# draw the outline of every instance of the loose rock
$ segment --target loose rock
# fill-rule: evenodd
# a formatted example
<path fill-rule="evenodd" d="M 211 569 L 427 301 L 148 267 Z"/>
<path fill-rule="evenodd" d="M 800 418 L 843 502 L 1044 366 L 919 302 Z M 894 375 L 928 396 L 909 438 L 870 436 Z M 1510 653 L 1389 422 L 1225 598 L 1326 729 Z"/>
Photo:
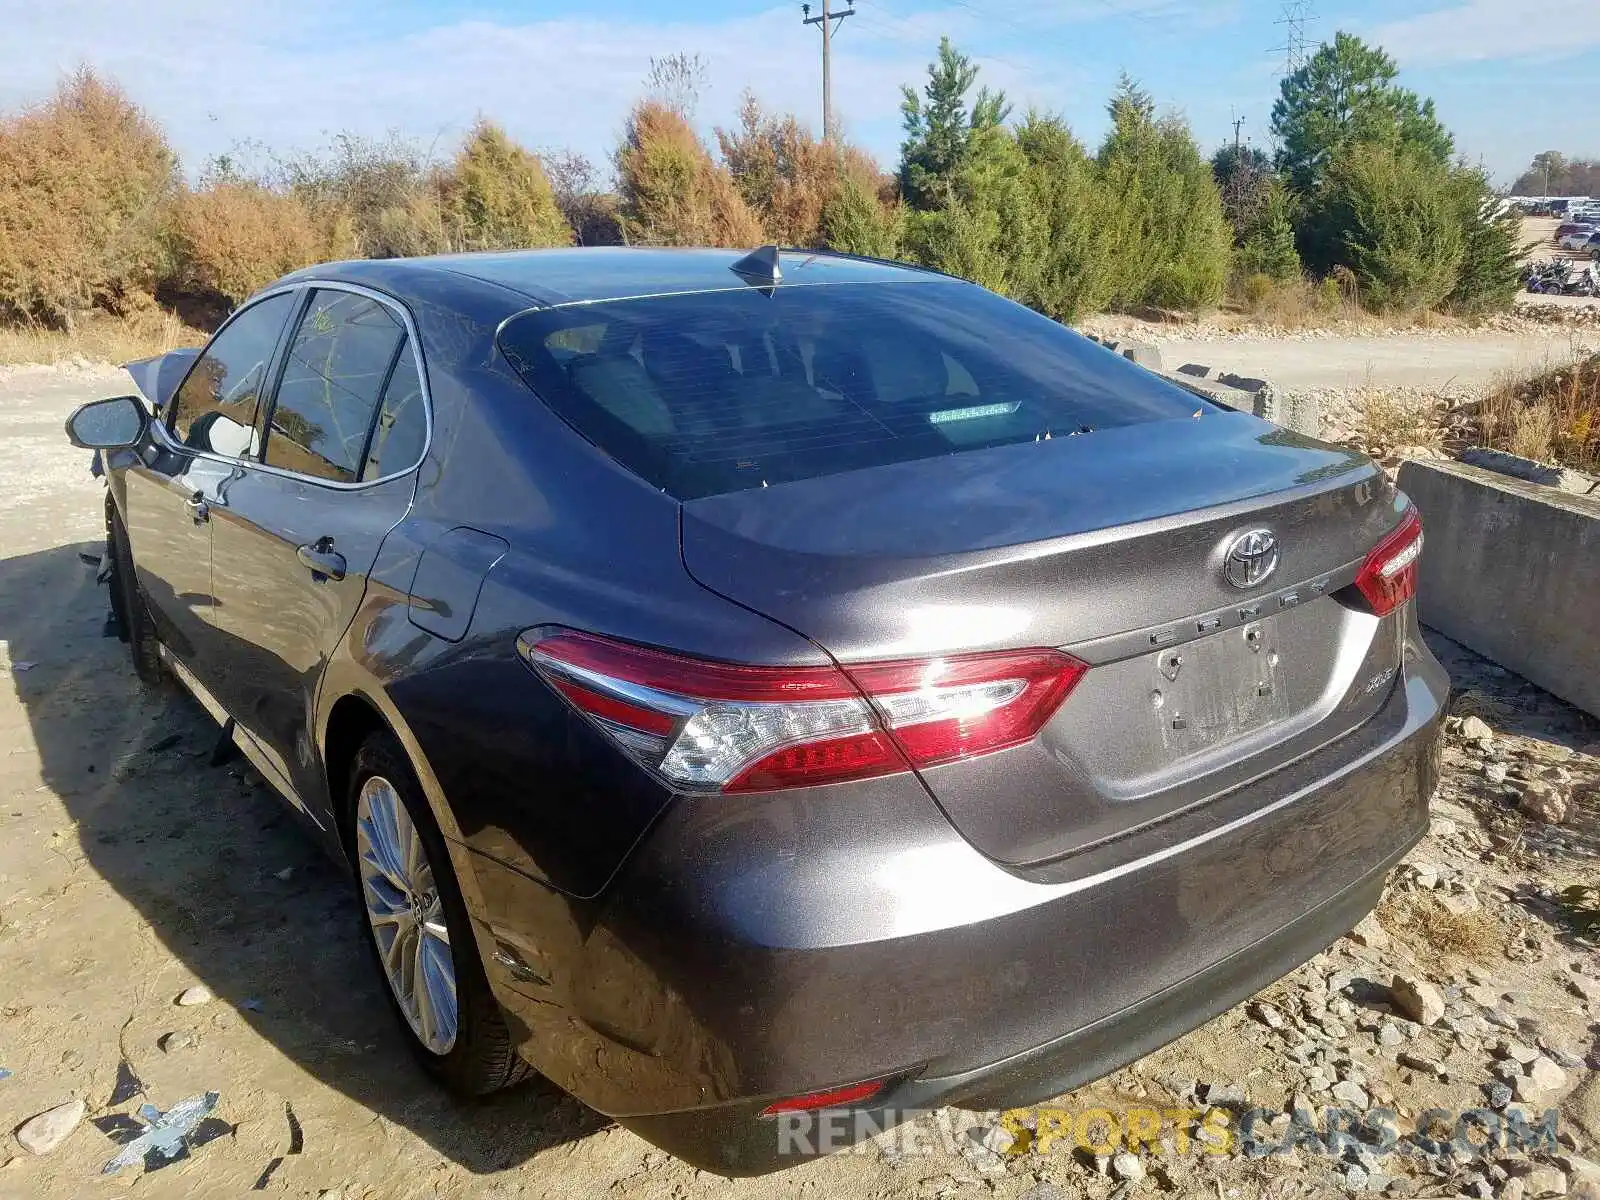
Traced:
<path fill-rule="evenodd" d="M 1522 791 L 1518 805 L 1519 809 L 1529 817 L 1544 824 L 1559 825 L 1566 820 L 1568 810 L 1567 799 L 1559 787 L 1551 784 L 1530 784 Z"/>
<path fill-rule="evenodd" d="M 180 1006 L 190 1007 L 202 1005 L 208 1003 L 214 999 L 214 994 L 209 987 L 203 984 L 198 984 L 185 989 L 176 999 L 176 1003 Z"/>
<path fill-rule="evenodd" d="M 1389 936 L 1382 928 L 1374 915 L 1368 913 L 1347 936 L 1355 943 L 1377 951 L 1385 949 L 1389 943 Z"/>
<path fill-rule="evenodd" d="M 1541 1056 L 1535 1059 L 1527 1069 L 1527 1074 L 1517 1081 L 1515 1090 L 1518 1099 L 1528 1103 L 1539 1098 L 1562 1089 L 1567 1083 L 1566 1073 L 1550 1059 Z"/>
<path fill-rule="evenodd" d="M 1117 1179 L 1130 1182 L 1136 1182 L 1142 1179 L 1145 1173 L 1142 1163 L 1138 1156 L 1124 1150 L 1114 1155 L 1111 1161 L 1111 1172 Z"/>
<path fill-rule="evenodd" d="M 1215 1107 L 1229 1107 L 1242 1106 L 1246 1099 L 1243 1090 L 1235 1086 L 1215 1083 L 1205 1085 L 1205 1102 L 1209 1105 Z"/>
<path fill-rule="evenodd" d="M 1434 1025 L 1444 1016 L 1445 1003 L 1442 995 L 1434 985 L 1421 978 L 1395 975 L 1390 986 L 1391 999 L 1404 1015 L 1424 1026 Z"/>
<path fill-rule="evenodd" d="M 1462 739 L 1469 742 L 1475 742 L 1492 738 L 1493 732 L 1486 722 L 1476 716 L 1470 716 L 1464 719 L 1460 732 Z"/>
<path fill-rule="evenodd" d="M 169 1054 L 192 1048 L 197 1044 L 197 1037 L 190 1031 L 172 1031 L 161 1036 L 158 1040 L 158 1045 L 163 1052 Z"/>
<path fill-rule="evenodd" d="M 85 1102 L 81 1099 L 68 1102 L 38 1114 L 24 1122 L 14 1133 L 18 1143 L 31 1154 L 38 1155 L 48 1154 L 62 1143 L 82 1120 L 86 1112 Z"/>
<path fill-rule="evenodd" d="M 1264 1002 L 1254 1002 L 1247 1010 L 1250 1015 L 1273 1030 L 1282 1030 L 1286 1024 L 1285 1019 L 1280 1011 L 1272 1005 Z"/>
<path fill-rule="evenodd" d="M 1349 1080 L 1344 1080 L 1334 1085 L 1331 1090 L 1332 1096 L 1346 1106 L 1357 1111 L 1364 1111 L 1369 1107 L 1370 1099 L 1367 1092 L 1356 1082 Z"/>
<path fill-rule="evenodd" d="M 1557 1168 L 1541 1165 L 1536 1166 L 1521 1177 L 1526 1189 L 1526 1194 L 1531 1197 L 1552 1196 L 1564 1196 L 1568 1194 L 1569 1188 L 1567 1177 Z"/>
<path fill-rule="evenodd" d="M 1539 1051 L 1522 1043 L 1508 1039 L 1503 1039 L 1496 1047 L 1497 1052 L 1501 1057 L 1510 1059 L 1524 1066 L 1532 1063 L 1539 1058 Z"/>

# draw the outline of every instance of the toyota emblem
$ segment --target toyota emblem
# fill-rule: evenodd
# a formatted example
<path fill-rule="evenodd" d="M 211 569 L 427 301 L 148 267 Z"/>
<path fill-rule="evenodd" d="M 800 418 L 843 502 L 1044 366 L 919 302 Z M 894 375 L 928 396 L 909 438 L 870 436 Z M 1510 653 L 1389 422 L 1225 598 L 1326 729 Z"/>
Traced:
<path fill-rule="evenodd" d="M 1225 577 L 1230 584 L 1242 590 L 1257 587 L 1269 578 L 1278 566 L 1280 554 L 1277 539 L 1273 533 L 1265 529 L 1254 529 L 1238 535 L 1228 546 L 1224 556 L 1223 568 Z"/>

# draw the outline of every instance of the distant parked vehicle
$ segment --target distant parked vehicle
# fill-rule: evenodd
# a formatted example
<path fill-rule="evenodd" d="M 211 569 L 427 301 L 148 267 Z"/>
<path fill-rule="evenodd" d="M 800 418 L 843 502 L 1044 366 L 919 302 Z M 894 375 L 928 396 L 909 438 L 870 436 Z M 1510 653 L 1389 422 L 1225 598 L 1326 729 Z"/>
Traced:
<path fill-rule="evenodd" d="M 1559 238 L 1558 244 L 1561 248 L 1571 250 L 1587 250 L 1590 241 L 1596 230 L 1594 226 L 1584 225 L 1579 225 L 1575 230 Z"/>
<path fill-rule="evenodd" d="M 1531 264 L 1524 270 L 1523 279 L 1524 287 L 1528 292 L 1536 294 L 1561 294 L 1571 274 L 1571 260 L 1550 260 Z"/>
<path fill-rule="evenodd" d="M 1558 242 L 1582 229 L 1592 232 L 1593 224 L 1572 220 L 1565 222 L 1559 226 L 1554 235 L 1554 239 Z"/>

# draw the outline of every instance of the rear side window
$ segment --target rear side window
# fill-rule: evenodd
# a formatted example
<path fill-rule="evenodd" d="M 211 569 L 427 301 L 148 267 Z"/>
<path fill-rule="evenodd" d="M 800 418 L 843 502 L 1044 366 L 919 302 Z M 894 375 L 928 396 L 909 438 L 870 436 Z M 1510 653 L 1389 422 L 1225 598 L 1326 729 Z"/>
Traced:
<path fill-rule="evenodd" d="M 968 284 L 943 281 L 779 287 L 769 293 L 753 288 L 532 310 L 510 320 L 500 334 L 500 349 L 531 388 L 580 433 L 651 483 L 684 500 L 856 469 L 1150 421 L 1192 417 L 1202 405 L 1189 394 L 1026 308 Z"/>
<path fill-rule="evenodd" d="M 402 350 L 386 387 L 361 474 L 362 480 L 374 480 L 409 470 L 421 460 L 427 429 L 422 389 L 415 358 L 407 344 Z"/>
<path fill-rule="evenodd" d="M 317 478 L 339 482 L 354 482 L 360 477 L 375 416 L 389 377 L 407 343 L 404 328 L 384 305 L 365 296 L 338 290 L 315 290 L 290 343 L 271 418 L 266 445 L 266 464 Z"/>
<path fill-rule="evenodd" d="M 257 448 L 255 424 L 269 366 L 292 305 L 293 295 L 283 293 L 263 299 L 240 312 L 220 331 L 196 361 L 174 395 L 171 429 L 175 438 L 190 448 L 233 457 L 252 456 Z"/>

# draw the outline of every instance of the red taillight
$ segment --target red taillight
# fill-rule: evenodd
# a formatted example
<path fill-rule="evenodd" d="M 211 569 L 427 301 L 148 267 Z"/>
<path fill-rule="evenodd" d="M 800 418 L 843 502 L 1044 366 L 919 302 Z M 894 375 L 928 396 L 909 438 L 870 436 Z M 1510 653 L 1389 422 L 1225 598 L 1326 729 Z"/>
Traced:
<path fill-rule="evenodd" d="M 759 1115 L 769 1117 L 792 1112 L 805 1112 L 856 1104 L 874 1097 L 883 1090 L 884 1081 L 868 1081 L 835 1089 L 807 1094 L 775 1101 L 764 1108 Z"/>
<path fill-rule="evenodd" d="M 1003 749 L 1033 738 L 1088 668 L 1085 664 L 1053 649 L 981 654 L 915 662 L 846 666 L 846 671 L 874 702 L 898 744 L 915 766 L 924 767 Z"/>
<path fill-rule="evenodd" d="M 519 640 L 523 655 L 567 700 L 590 717 L 640 762 L 676 785 L 736 792 L 763 791 L 868 778 L 997 751 L 1035 737 L 1087 668 L 1079 661 L 1055 650 L 1024 650 L 836 667 L 760 667 L 708 662 L 576 632 L 561 631 Z"/>
<path fill-rule="evenodd" d="M 1415 508 L 1409 508 L 1398 526 L 1369 553 L 1355 581 L 1357 587 L 1377 615 L 1384 616 L 1416 594 L 1418 563 L 1423 545 L 1423 532 L 1420 516 Z"/>

